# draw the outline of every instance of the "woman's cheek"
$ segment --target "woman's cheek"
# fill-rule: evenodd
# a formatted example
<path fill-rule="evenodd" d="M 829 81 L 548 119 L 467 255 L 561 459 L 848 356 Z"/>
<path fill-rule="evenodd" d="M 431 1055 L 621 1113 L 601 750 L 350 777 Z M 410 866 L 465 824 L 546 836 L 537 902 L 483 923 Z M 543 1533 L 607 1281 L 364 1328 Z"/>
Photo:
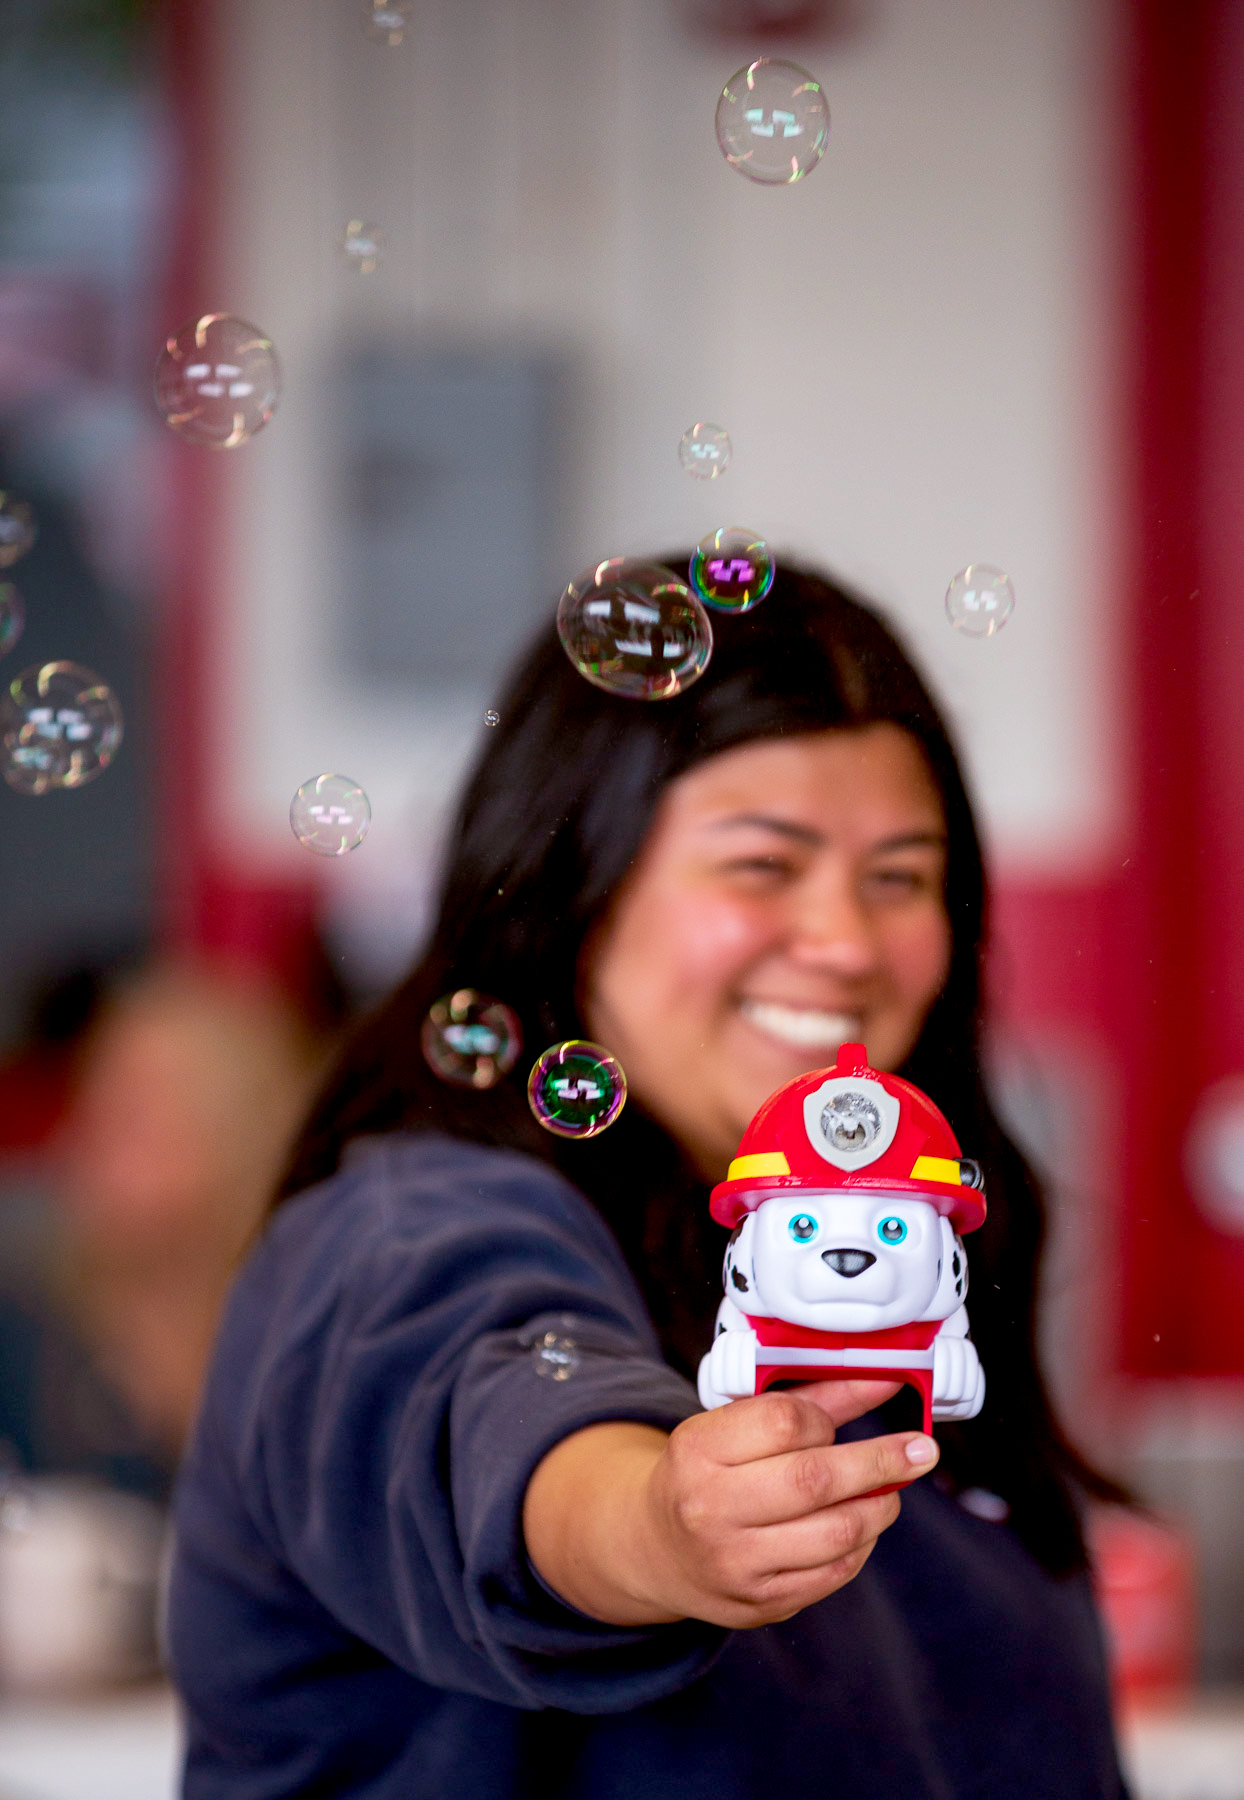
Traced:
<path fill-rule="evenodd" d="M 730 985 L 767 947 L 772 934 L 771 923 L 764 909 L 739 898 L 712 893 L 695 897 L 684 909 L 679 936 L 683 974 L 702 981 Z"/>
<path fill-rule="evenodd" d="M 949 974 L 951 942 L 949 921 L 939 900 L 918 911 L 895 928 L 891 939 L 889 961 L 902 992 L 912 1004 L 926 1009 L 941 991 Z"/>

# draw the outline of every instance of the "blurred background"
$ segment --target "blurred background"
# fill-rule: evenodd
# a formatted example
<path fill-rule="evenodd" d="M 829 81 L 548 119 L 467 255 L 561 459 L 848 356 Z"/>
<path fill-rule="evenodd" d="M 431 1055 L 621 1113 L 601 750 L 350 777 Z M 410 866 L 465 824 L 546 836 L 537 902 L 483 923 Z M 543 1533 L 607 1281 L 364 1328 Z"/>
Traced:
<path fill-rule="evenodd" d="M 343 1022 L 398 975 L 419 945 L 448 810 L 512 651 L 581 566 L 744 523 L 872 594 L 913 643 L 955 725 L 983 817 L 995 881 L 992 1058 L 999 1099 L 1052 1185 L 1045 1353 L 1070 1432 L 1149 1501 L 1153 1515 L 1094 1524 L 1139 1800 L 1242 1800 L 1244 1788 L 1244 459 L 1244 11 L 1217 0 L 418 0 L 385 9 L 360 0 L 0 0 L 0 485 L 34 507 L 39 539 L 13 571 L 28 622 L 1 673 L 64 657 L 104 674 L 126 712 L 125 746 L 99 782 L 37 797 L 0 788 L 0 1796 L 170 1795 L 177 1721 L 155 1671 L 162 1514 L 221 1300 L 299 1109 Z M 254 320 L 277 346 L 285 388 L 272 425 L 224 456 L 180 442 L 153 409 L 151 375 L 167 335 L 207 310 Z M 810 180 L 775 190 L 740 179 L 717 150 L 712 115 L 725 78 L 760 53 L 793 57 L 822 80 L 834 119 L 828 155 Z M 351 857 L 310 857 L 287 824 L 293 790 L 323 769 L 347 771 L 371 796 L 373 828 Z M 997 638 L 953 632 L 942 603 L 951 574 L 973 560 L 1007 569 L 1018 604 Z M 722 482 L 688 480 L 675 449 L 696 418 L 726 425 L 735 457 Z M 383 227 L 384 256 L 364 275 L 340 251 L 347 219 Z"/>

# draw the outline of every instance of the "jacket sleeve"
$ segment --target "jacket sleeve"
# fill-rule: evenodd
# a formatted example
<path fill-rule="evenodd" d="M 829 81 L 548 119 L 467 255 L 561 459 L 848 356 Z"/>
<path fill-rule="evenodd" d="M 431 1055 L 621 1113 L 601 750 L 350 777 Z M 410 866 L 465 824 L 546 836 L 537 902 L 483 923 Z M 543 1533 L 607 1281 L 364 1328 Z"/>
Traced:
<path fill-rule="evenodd" d="M 344 1178 L 331 1206 L 318 1193 L 287 1203 L 242 1282 L 231 1307 L 263 1318 L 237 1431 L 239 1481 L 260 1530 L 318 1601 L 349 1630 L 425 1682 L 526 1707 L 552 1706 L 585 1713 L 627 1710 L 685 1687 L 710 1665 L 725 1634 L 695 1621 L 635 1630 L 601 1625 L 562 1603 L 536 1576 L 525 1554 L 520 1513 L 528 1480 L 542 1457 L 558 1440 L 594 1422 L 626 1418 L 669 1430 L 699 1408 L 693 1389 L 662 1362 L 655 1334 L 616 1243 L 593 1208 L 556 1174 L 525 1156 L 433 1139 L 418 1148 L 376 1147 Z"/>

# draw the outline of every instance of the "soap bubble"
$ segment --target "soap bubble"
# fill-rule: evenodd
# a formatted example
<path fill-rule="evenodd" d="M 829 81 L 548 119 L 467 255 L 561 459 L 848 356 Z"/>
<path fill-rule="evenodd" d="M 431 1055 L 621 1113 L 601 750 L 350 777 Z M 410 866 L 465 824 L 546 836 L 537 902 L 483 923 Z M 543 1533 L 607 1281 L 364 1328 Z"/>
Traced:
<path fill-rule="evenodd" d="M 946 610 L 953 627 L 968 635 L 987 637 L 999 631 L 1009 618 L 1015 603 L 1014 587 L 1003 570 L 989 565 L 969 565 L 955 576 L 948 588 L 945 599 Z"/>
<path fill-rule="evenodd" d="M 25 621 L 24 605 L 17 589 L 11 582 L 0 582 L 0 657 L 12 649 L 21 636 Z"/>
<path fill-rule="evenodd" d="M 421 1045 L 425 1059 L 434 1073 L 449 1084 L 485 1090 L 498 1084 L 515 1064 L 522 1046 L 521 1026 L 515 1013 L 501 1001 L 470 988 L 463 988 L 437 1001 L 428 1012 L 421 1029 Z"/>
<path fill-rule="evenodd" d="M 827 146 L 830 124 L 829 111 L 820 85 L 804 68 L 785 60 L 761 58 L 735 73 L 724 87 L 716 109 L 716 132 L 721 151 L 731 166 L 755 182 L 769 185 L 790 184 L 806 176 L 817 165 Z"/>
<path fill-rule="evenodd" d="M 37 534 L 31 507 L 8 492 L 0 490 L 0 568 L 8 568 L 29 551 L 33 545 Z"/>
<path fill-rule="evenodd" d="M 717 610 L 738 613 L 746 612 L 763 600 L 772 587 L 775 576 L 773 557 L 765 540 L 746 528 L 725 526 L 701 539 L 692 557 L 689 569 L 691 585 L 705 604 Z"/>
<path fill-rule="evenodd" d="M 371 823 L 371 807 L 366 793 L 350 778 L 334 773 L 324 773 L 308 780 L 299 787 L 290 805 L 290 823 L 295 835 L 303 846 L 319 855 L 341 856 L 357 848 L 365 836 Z"/>
<path fill-rule="evenodd" d="M 562 594 L 557 613 L 558 633 L 567 655 L 588 681 L 614 695 L 645 700 L 665 699 L 678 694 L 702 675 L 712 654 L 712 629 L 704 609 L 685 584 L 669 568 L 629 558 L 613 558 L 587 570 Z"/>
<path fill-rule="evenodd" d="M 484 714 L 484 722 L 487 727 L 496 727 L 500 721 L 500 715 L 495 709 L 487 709 Z"/>
<path fill-rule="evenodd" d="M 367 35 L 392 47 L 400 45 L 410 21 L 411 0 L 375 0 L 364 9 L 363 27 Z"/>
<path fill-rule="evenodd" d="M 732 448 L 729 436 L 724 428 L 709 422 L 697 422 L 683 433 L 678 446 L 679 461 L 684 470 L 697 479 L 713 479 L 724 472 L 730 461 Z"/>
<path fill-rule="evenodd" d="M 228 450 L 248 440 L 269 421 L 275 410 L 280 394 L 280 367 L 271 341 L 254 325 L 228 314 L 206 314 L 188 323 L 167 340 L 158 362 L 155 381 L 156 404 L 169 426 L 189 443 Z"/>
<path fill-rule="evenodd" d="M 386 242 L 385 233 L 381 227 L 373 222 L 360 219 L 350 219 L 341 234 L 340 245 L 342 254 L 349 267 L 359 274 L 369 274 L 375 271 L 384 253 Z"/>
<path fill-rule="evenodd" d="M 109 766 L 121 742 L 124 728 L 120 706 L 110 688 L 91 670 L 64 660 L 29 667 L 12 679 L 0 700 L 0 753 L 5 781 L 16 791 L 37 796 L 54 789 L 80 787 L 96 778 Z"/>
<path fill-rule="evenodd" d="M 579 1366 L 580 1356 L 573 1338 L 549 1330 L 541 1336 L 532 1347 L 532 1359 L 536 1374 L 544 1378 L 560 1381 L 568 1380 Z"/>
<path fill-rule="evenodd" d="M 583 1040 L 571 1040 L 553 1045 L 544 1052 L 532 1068 L 528 1082 L 528 1101 L 539 1124 L 556 1135 L 569 1138 L 589 1138 L 606 1129 L 618 1117 L 626 1100 L 627 1088 L 625 1074 L 616 1059 L 602 1046 Z"/>

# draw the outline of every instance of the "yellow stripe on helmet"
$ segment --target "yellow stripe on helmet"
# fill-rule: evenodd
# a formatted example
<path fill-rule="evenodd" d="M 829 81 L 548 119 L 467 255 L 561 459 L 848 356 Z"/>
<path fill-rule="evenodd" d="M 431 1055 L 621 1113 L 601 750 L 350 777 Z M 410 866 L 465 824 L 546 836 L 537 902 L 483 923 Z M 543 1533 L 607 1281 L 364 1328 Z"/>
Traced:
<path fill-rule="evenodd" d="M 753 1154 L 737 1157 L 729 1165 L 727 1179 L 731 1181 L 749 1178 L 772 1176 L 788 1176 L 791 1172 L 785 1153 L 778 1151 Z"/>
<path fill-rule="evenodd" d="M 910 1173 L 910 1180 L 931 1180 L 958 1186 L 961 1182 L 959 1162 L 955 1160 L 921 1155 L 916 1160 Z"/>

